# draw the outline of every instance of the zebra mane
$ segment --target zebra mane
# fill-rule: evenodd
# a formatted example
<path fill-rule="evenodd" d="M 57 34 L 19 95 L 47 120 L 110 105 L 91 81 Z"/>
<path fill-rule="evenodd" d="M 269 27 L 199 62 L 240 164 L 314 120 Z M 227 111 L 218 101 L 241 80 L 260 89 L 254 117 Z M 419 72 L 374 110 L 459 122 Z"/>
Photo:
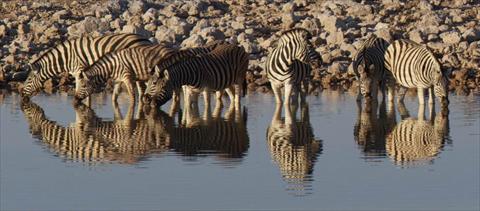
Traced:
<path fill-rule="evenodd" d="M 289 29 L 285 31 L 284 31 L 279 35 L 282 36 L 289 34 L 292 34 L 300 32 L 304 32 L 308 34 L 309 37 L 313 36 L 312 35 L 307 29 L 299 27 L 294 27 L 296 28 Z"/>
<path fill-rule="evenodd" d="M 291 37 L 291 35 L 299 34 L 304 33 L 306 33 L 307 37 L 307 42 L 310 38 L 311 40 L 312 35 L 309 31 L 303 28 L 294 28 L 284 31 L 280 34 L 280 38 L 278 40 L 277 46 L 283 44 L 288 43 L 289 41 L 289 37 Z"/>

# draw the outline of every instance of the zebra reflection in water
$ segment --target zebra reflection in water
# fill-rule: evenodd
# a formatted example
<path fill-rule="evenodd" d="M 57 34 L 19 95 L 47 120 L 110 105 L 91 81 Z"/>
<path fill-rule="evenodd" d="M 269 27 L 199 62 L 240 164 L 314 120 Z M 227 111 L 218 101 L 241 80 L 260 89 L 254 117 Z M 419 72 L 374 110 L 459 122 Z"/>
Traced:
<path fill-rule="evenodd" d="M 115 120 L 111 121 L 105 121 L 95 115 L 93 110 L 82 104 L 74 107 L 76 115 L 76 121 L 67 127 L 61 125 L 48 119 L 41 107 L 31 101 L 22 103 L 22 110 L 30 126 L 30 132 L 55 153 L 69 161 L 85 162 L 91 164 L 107 162 L 116 162 L 126 164 L 133 164 L 138 162 L 153 152 L 157 152 L 167 151 L 168 148 L 165 143 L 166 138 L 164 131 L 160 128 L 165 128 L 163 120 L 169 116 L 165 114 L 139 119 L 133 119 L 133 107 L 130 107 L 127 115 L 123 118 L 117 107 Z"/>
<path fill-rule="evenodd" d="M 76 121 L 68 126 L 61 125 L 49 119 L 40 106 L 30 101 L 23 101 L 22 110 L 29 125 L 31 134 L 38 139 L 54 153 L 67 161 L 82 162 L 92 165 L 99 163 L 109 163 L 134 164 L 144 160 L 153 154 L 165 153 L 169 151 L 180 152 L 180 156 L 197 156 L 203 154 L 216 154 L 223 161 L 239 161 L 245 154 L 249 146 L 248 136 L 242 115 L 227 112 L 224 119 L 220 117 L 221 109 L 216 109 L 214 115 L 208 116 L 197 125 L 183 126 L 185 125 L 176 126 L 173 119 L 163 111 L 157 110 L 148 114 L 142 113 L 138 119 L 133 118 L 133 106 L 130 105 L 124 118 L 118 107 L 115 107 L 115 119 L 106 121 L 98 117 L 92 109 L 82 104 L 78 104 L 74 107 L 76 115 Z M 195 138 L 195 134 L 200 134 L 200 138 Z"/>
<path fill-rule="evenodd" d="M 184 156 L 189 160 L 196 160 L 196 158 L 210 154 L 216 155 L 221 164 L 225 164 L 230 165 L 242 161 L 249 147 L 249 136 L 246 128 L 247 116 L 247 112 L 243 108 L 243 112 L 236 108 L 234 104 L 231 104 L 222 118 L 222 104 L 217 103 L 212 113 L 209 107 L 205 107 L 202 118 L 199 113 L 198 104 L 196 103 L 183 110 L 181 124 L 171 129 L 169 135 L 170 149 L 180 155 Z"/>
<path fill-rule="evenodd" d="M 387 136 L 386 145 L 386 150 L 388 155 L 396 165 L 405 166 L 414 166 L 420 164 L 432 164 L 434 160 L 443 149 L 445 142 L 450 143 L 451 141 L 449 137 L 449 127 L 448 110 L 442 109 L 438 115 L 432 112 L 435 109 L 430 108 L 430 120 L 425 120 L 423 106 L 419 107 L 418 119 L 410 118 L 404 104 L 400 102 L 398 107 L 400 111 L 403 111 L 402 117 L 402 121 L 396 125 L 392 132 Z"/>
<path fill-rule="evenodd" d="M 313 169 L 316 159 L 322 151 L 322 141 L 314 138 L 313 130 L 310 123 L 308 105 L 302 103 L 301 110 L 301 117 L 299 121 L 296 120 L 295 111 L 291 112 L 290 105 L 287 104 L 285 109 L 286 113 L 284 122 L 281 118 L 282 104 L 277 104 L 271 123 L 267 131 L 267 140 L 272 159 L 279 167 L 283 178 L 288 184 L 287 189 L 297 195 L 309 194 L 311 187 Z"/>
<path fill-rule="evenodd" d="M 378 161 L 377 158 L 384 158 L 386 155 L 385 142 L 386 144 L 386 137 L 392 130 L 396 123 L 395 109 L 393 104 L 388 104 L 388 110 L 384 99 L 379 106 L 377 100 L 367 100 L 363 103 L 357 100 L 358 115 L 354 127 L 354 138 L 356 142 L 361 149 L 365 157 L 366 161 Z M 377 112 L 377 106 L 378 110 L 378 115 Z"/>

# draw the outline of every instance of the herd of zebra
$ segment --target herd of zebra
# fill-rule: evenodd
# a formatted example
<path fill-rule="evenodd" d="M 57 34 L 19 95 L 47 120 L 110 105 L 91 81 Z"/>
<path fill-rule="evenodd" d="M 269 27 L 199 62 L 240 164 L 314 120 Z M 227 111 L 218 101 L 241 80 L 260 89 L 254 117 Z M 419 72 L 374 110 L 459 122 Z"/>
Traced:
<path fill-rule="evenodd" d="M 218 151 L 222 159 L 241 158 L 248 151 L 249 143 L 246 127 L 246 115 L 241 112 L 240 98 L 246 94 L 246 74 L 249 64 L 249 56 L 242 47 L 222 41 L 211 42 L 202 47 L 177 49 L 160 44 L 155 44 L 140 35 L 132 34 L 115 34 L 95 38 L 86 36 L 66 41 L 47 51 L 30 64 L 30 73 L 21 90 L 22 109 L 30 125 L 32 134 L 39 137 L 57 153 L 72 160 L 90 161 L 95 160 L 120 160 L 127 163 L 135 162 L 150 153 L 171 150 L 190 156 L 205 151 Z M 354 135 L 359 145 L 364 146 L 365 152 L 386 153 L 395 161 L 401 163 L 432 158 L 437 154 L 448 131 L 448 86 L 447 73 L 442 71 L 441 66 L 431 51 L 425 47 L 408 40 L 398 40 L 390 42 L 371 34 L 353 57 L 352 67 L 360 83 L 358 96 L 359 110 L 358 120 L 354 128 Z M 285 179 L 301 186 L 312 173 L 315 161 L 322 151 L 322 140 L 315 140 L 308 113 L 308 105 L 305 99 L 312 69 L 321 64 L 321 57 L 309 40 L 313 37 L 307 29 L 296 28 L 282 32 L 276 48 L 268 55 L 265 66 L 266 75 L 270 82 L 276 101 L 275 113 L 267 130 L 267 142 L 273 159 L 278 165 Z M 67 73 L 75 77 L 75 88 L 74 105 L 78 120 L 70 127 L 63 127 L 47 119 L 42 109 L 28 99 L 41 90 L 45 81 Z M 402 123 L 396 124 L 393 107 L 383 111 L 387 90 L 389 106 L 393 106 L 394 85 L 401 85 L 398 100 L 401 111 L 406 88 L 418 88 L 419 110 L 424 109 L 424 89 L 428 89 L 430 110 L 434 102 L 433 95 L 438 97 L 444 109 L 432 124 L 422 119 L 414 120 L 402 111 Z M 91 108 L 81 103 L 85 98 L 89 106 L 91 94 L 105 88 L 109 81 L 113 82 L 112 104 L 116 115 L 114 121 L 104 121 L 97 117 Z M 130 103 L 126 117 L 122 118 L 118 108 L 117 100 L 122 83 L 128 92 Z M 177 128 L 172 122 L 179 106 L 181 90 L 183 93 L 183 112 L 178 112 L 181 123 Z M 230 99 L 230 108 L 221 118 L 222 98 L 225 91 Z M 198 94 L 203 93 L 205 109 L 201 119 L 198 110 Z M 380 118 L 376 117 L 378 87 L 381 91 L 383 99 L 380 108 Z M 155 108 L 172 99 L 170 114 Z M 133 112 L 137 100 L 141 109 L 138 114 L 147 115 L 134 120 Z M 215 92 L 215 110 L 210 112 L 210 92 Z M 296 114 L 299 98 L 301 107 L 301 119 L 297 121 Z M 360 105 L 361 97 L 366 98 L 366 108 L 362 110 Z M 285 106 L 285 120 L 281 119 L 282 107 Z M 432 121 L 434 112 L 430 111 Z"/>
<path fill-rule="evenodd" d="M 135 105 L 136 98 L 134 81 L 137 89 L 139 102 L 149 105 L 161 105 L 172 99 L 177 104 L 182 88 L 184 93 L 184 105 L 190 105 L 198 101 L 198 93 L 203 92 L 205 103 L 210 102 L 210 92 L 215 91 L 217 102 L 221 100 L 223 92 L 227 92 L 232 105 L 239 109 L 241 96 L 246 94 L 246 72 L 248 68 L 249 56 L 242 47 L 222 41 L 208 43 L 202 47 L 178 49 L 152 43 L 147 39 L 137 34 L 116 34 L 95 38 L 86 36 L 66 41 L 52 48 L 30 64 L 30 73 L 21 90 L 21 95 L 26 99 L 40 91 L 45 81 L 51 78 L 55 78 L 67 72 L 75 78 L 75 103 L 88 98 L 91 94 L 105 87 L 109 80 L 115 82 L 111 102 L 116 103 L 121 84 L 124 84 L 130 98 L 130 102 Z M 399 101 L 402 101 L 407 88 L 418 88 L 419 105 L 424 106 L 424 88 L 429 90 L 429 104 L 433 104 L 435 94 L 443 105 L 448 105 L 448 84 L 447 73 L 443 72 L 440 64 L 432 53 L 425 47 L 408 40 L 397 40 L 390 43 L 371 34 L 353 57 L 352 67 L 360 83 L 358 96 L 376 99 L 379 85 L 384 97 L 388 88 L 388 100 L 392 102 L 396 83 L 401 85 Z M 307 29 L 293 28 L 282 33 L 278 41 L 277 47 L 269 54 L 265 66 L 266 74 L 275 95 L 277 105 L 282 103 L 282 88 L 284 88 L 284 105 L 297 104 L 299 95 L 303 103 L 308 92 L 308 82 L 310 78 L 312 65 L 321 65 L 321 58 L 310 41 L 312 35 Z"/>

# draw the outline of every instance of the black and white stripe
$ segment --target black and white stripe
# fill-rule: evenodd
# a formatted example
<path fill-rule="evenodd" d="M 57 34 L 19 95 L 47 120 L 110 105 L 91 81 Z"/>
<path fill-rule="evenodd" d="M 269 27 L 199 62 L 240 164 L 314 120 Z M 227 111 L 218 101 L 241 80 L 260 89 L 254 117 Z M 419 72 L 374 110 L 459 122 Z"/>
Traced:
<path fill-rule="evenodd" d="M 145 96 L 151 99 L 156 98 L 160 106 L 170 100 L 174 90 L 177 90 L 186 85 L 192 93 L 186 94 L 188 98 L 192 94 L 196 94 L 201 90 L 221 91 L 226 90 L 230 97 L 231 103 L 234 103 L 238 109 L 240 105 L 240 96 L 244 87 L 245 77 L 248 66 L 248 56 L 243 48 L 229 44 L 219 44 L 209 53 L 204 55 L 200 55 L 175 64 L 165 69 L 156 68 L 156 72 L 148 82 Z"/>
<path fill-rule="evenodd" d="M 77 79 L 79 73 L 99 59 L 102 56 L 110 52 L 126 48 L 150 44 L 151 42 L 147 39 L 139 35 L 133 34 L 116 34 L 114 35 L 108 35 L 100 37 L 94 37 L 86 36 L 66 41 L 52 48 L 43 54 L 30 65 L 30 73 L 21 92 L 24 97 L 29 97 L 41 90 L 45 81 L 52 78 L 59 78 L 63 73 L 67 72 L 72 75 Z"/>
<path fill-rule="evenodd" d="M 152 69 L 157 65 L 163 69 L 186 58 L 204 54 L 210 52 L 210 48 L 196 48 L 181 50 L 173 49 L 160 44 L 156 45 L 140 46 L 121 50 L 107 54 L 84 71 L 79 78 L 79 88 L 75 94 L 76 99 L 80 100 L 92 94 L 95 89 L 105 86 L 106 82 L 111 79 L 115 82 L 112 98 L 112 102 L 116 103 L 120 86 L 124 83 L 130 96 L 131 101 L 135 101 L 135 96 L 133 84 L 136 81 L 139 97 L 143 96 L 143 89 L 142 84 L 146 82 L 150 77 L 152 73 Z"/>
<path fill-rule="evenodd" d="M 442 71 L 441 66 L 431 51 L 425 47 L 408 40 L 397 40 L 390 44 L 385 53 L 385 68 L 389 71 L 388 74 L 389 79 L 387 79 L 389 91 L 389 101 L 393 101 L 393 81 L 395 81 L 405 88 L 417 88 L 418 92 L 419 104 L 424 105 L 424 89 L 429 89 L 429 103 L 432 104 L 434 103 L 433 95 L 435 94 L 443 104 L 448 104 L 448 80 L 446 74 Z M 402 92 L 398 100 L 402 100 L 406 92 Z"/>
<path fill-rule="evenodd" d="M 310 63 L 314 62 L 318 63 L 321 59 L 319 54 L 315 50 L 309 40 L 312 37 L 309 31 L 299 28 L 295 28 L 282 33 L 277 46 L 267 58 L 265 69 L 275 95 L 277 104 L 282 102 L 280 89 L 285 86 L 285 103 L 290 103 L 290 96 L 293 95 L 294 103 L 297 102 L 300 86 L 304 86 L 301 92 L 302 101 L 306 92 L 306 83 L 310 77 L 311 69 Z"/>
<path fill-rule="evenodd" d="M 380 85 L 383 94 L 385 97 L 385 85 L 384 81 L 385 79 L 384 56 L 386 50 L 389 45 L 387 41 L 372 34 L 369 36 L 359 48 L 356 54 L 353 56 L 352 63 L 353 70 L 356 76 L 360 83 L 359 86 L 358 99 L 359 101 L 361 94 L 365 97 L 373 97 L 373 99 L 377 99 L 378 85 Z"/>

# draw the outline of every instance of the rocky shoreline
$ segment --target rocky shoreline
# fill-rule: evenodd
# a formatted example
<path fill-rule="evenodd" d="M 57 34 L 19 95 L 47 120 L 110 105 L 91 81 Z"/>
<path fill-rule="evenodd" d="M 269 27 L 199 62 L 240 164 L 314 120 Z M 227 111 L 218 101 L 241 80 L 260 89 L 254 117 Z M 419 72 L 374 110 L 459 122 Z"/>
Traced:
<path fill-rule="evenodd" d="M 2 1 L 0 12 L 0 88 L 16 90 L 26 76 L 26 65 L 42 52 L 64 40 L 88 34 L 96 36 L 122 32 L 137 33 L 151 38 L 153 42 L 164 43 L 173 47 L 197 47 L 214 40 L 224 40 L 243 46 L 250 55 L 250 63 L 247 78 L 249 91 L 270 92 L 270 86 L 263 69 L 263 65 L 269 52 L 273 49 L 281 31 L 294 27 L 302 27 L 311 31 L 313 35 L 312 42 L 322 57 L 323 64 L 313 71 L 313 79 L 310 84 L 310 91 L 315 94 L 324 89 L 352 89 L 358 84 L 350 65 L 352 56 L 368 34 L 373 33 L 389 41 L 402 38 L 410 39 L 427 46 L 434 52 L 444 68 L 453 70 L 450 79 L 450 89 L 458 94 L 466 94 L 480 91 L 480 3 L 474 0 L 430 1 L 423 0 L 403 1 L 397 0 L 365 1 L 309 1 L 303 0 L 285 1 L 281 0 L 265 1 L 232 0 L 222 1 L 204 0 L 172 1 L 138 0 L 134 1 L 118 0 L 30 1 Z M 72 89 L 71 81 L 62 79 L 45 83 L 46 92 Z"/>

